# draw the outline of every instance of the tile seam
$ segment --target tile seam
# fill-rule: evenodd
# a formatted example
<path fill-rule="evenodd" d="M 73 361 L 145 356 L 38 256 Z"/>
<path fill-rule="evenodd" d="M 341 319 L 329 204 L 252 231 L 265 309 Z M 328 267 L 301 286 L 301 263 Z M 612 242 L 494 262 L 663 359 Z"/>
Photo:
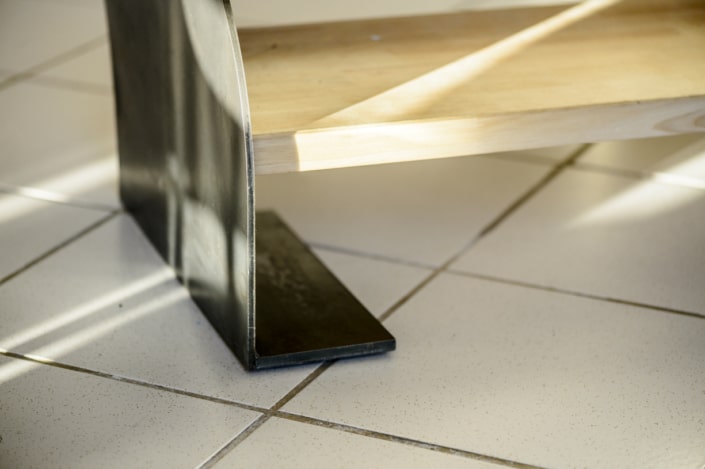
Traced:
<path fill-rule="evenodd" d="M 14 73 L 0 81 L 0 92 L 14 85 L 36 76 L 50 69 L 65 63 L 86 53 L 103 44 L 107 41 L 107 35 L 103 33 L 68 50 L 43 61 L 22 71 Z"/>
<path fill-rule="evenodd" d="M 108 213 L 98 220 L 91 224 L 44 252 L 13 272 L 1 278 L 0 279 L 0 286 L 2 286 L 14 278 L 20 275 L 64 248 L 72 244 L 91 232 L 108 222 L 123 212 L 121 208 Z"/>
<path fill-rule="evenodd" d="M 304 424 L 312 425 L 365 437 L 401 444 L 431 451 L 454 455 L 470 459 L 499 464 L 509 467 L 528 469 L 540 469 L 542 466 L 537 466 L 507 459 L 433 443 L 423 441 L 392 434 L 362 428 L 349 425 L 282 411 L 275 411 L 272 416 Z"/>
<path fill-rule="evenodd" d="M 271 414 L 265 414 L 259 416 L 257 419 L 240 432 L 233 438 L 227 441 L 224 445 L 197 467 L 197 469 L 209 469 L 213 467 L 235 448 L 247 439 L 271 418 Z"/>
<path fill-rule="evenodd" d="M 322 363 L 267 410 L 266 413 L 229 441 L 201 465 L 198 469 L 209 469 L 228 454 L 236 448 L 265 423 L 278 411 L 333 364 L 338 360 L 333 360 Z"/>
<path fill-rule="evenodd" d="M 563 161 L 554 167 L 538 182 L 523 194 L 488 225 L 467 245 L 463 247 L 440 266 L 434 269 L 430 274 L 404 295 L 381 315 L 379 317 L 380 322 L 383 322 L 412 298 L 435 278 L 442 273 L 479 239 L 497 226 L 553 179 L 576 159 L 580 157 L 591 145 L 583 145 Z M 280 408 L 293 399 L 325 371 L 336 362 L 330 361 L 321 365 L 296 386 L 281 400 L 270 408 L 269 414 L 263 417 L 262 421 L 254 428 L 243 437 L 241 433 L 204 463 L 203 469 L 209 468 L 244 441 L 272 416 L 280 412 Z M 535 467 L 533 466 L 517 466 L 521 467 Z M 312 246 L 316 247 L 312 242 Z"/>
<path fill-rule="evenodd" d="M 534 466 L 434 444 L 337 424 L 308 417 L 300 417 L 279 410 L 294 398 L 336 362 L 334 361 L 324 362 L 269 409 L 265 409 L 187 392 L 95 371 L 54 362 L 50 363 L 40 361 L 18 354 L 0 351 L 0 354 L 83 373 L 172 393 L 238 407 L 262 413 L 255 421 L 226 444 L 200 466 L 205 469 L 213 466 L 257 430 L 273 416 L 292 419 L 302 418 L 315 425 L 334 425 L 345 431 L 368 437 L 374 437 L 439 452 L 459 455 L 478 460 L 490 461 L 512 467 L 535 469 L 539 466 Z M 484 236 L 497 226 L 553 179 L 589 146 L 584 146 L 564 162 L 559 164 L 480 232 L 473 242 Z M 464 247 L 413 288 L 401 299 L 380 316 L 380 320 L 384 321 L 440 274 L 444 271 L 474 243 Z M 102 220 L 36 259 L 24 269 L 0 280 L 0 285 L 37 263 L 116 216 L 120 211 L 115 211 Z M 347 254 L 363 256 L 365 253 L 351 253 Z M 395 259 L 384 258 L 389 262 L 395 262 Z M 417 265 L 416 267 L 429 268 Z"/>
<path fill-rule="evenodd" d="M 94 83 L 81 82 L 70 79 L 47 75 L 42 75 L 40 74 L 25 78 L 25 80 L 29 80 L 32 84 L 49 88 L 66 90 L 70 91 L 96 95 L 96 96 L 111 97 L 113 93 L 111 86 Z"/>
<path fill-rule="evenodd" d="M 407 259 L 399 258 L 376 253 L 368 252 L 347 247 L 313 241 L 306 241 L 306 244 L 311 248 L 334 253 L 342 254 L 399 265 L 428 270 L 434 270 L 439 267 Z"/>
<path fill-rule="evenodd" d="M 476 244 L 477 242 L 490 233 L 520 208 L 530 200 L 569 166 L 590 148 L 591 145 L 582 145 L 568 157 L 553 168 L 528 190 L 522 194 L 495 218 L 488 223 L 474 238 L 418 284 L 408 293 L 398 301 L 382 315 L 380 316 L 381 320 L 386 320 L 434 279 L 449 269 L 451 265 Z"/>
<path fill-rule="evenodd" d="M 425 269 L 430 270 L 435 270 L 444 264 L 438 265 L 428 264 L 410 259 L 406 259 L 373 252 L 370 252 L 340 245 L 331 244 L 317 241 L 306 240 L 306 244 L 312 248 L 366 258 L 375 260 Z M 562 166 L 569 166 L 571 161 L 582 155 L 590 145 L 583 145 L 577 150 L 575 150 L 562 160 L 556 161 L 540 157 L 526 157 L 507 155 L 498 155 L 486 154 L 471 156 L 467 156 L 489 160 L 495 160 L 532 164 L 543 167 L 553 167 L 554 170 Z"/>
<path fill-rule="evenodd" d="M 592 145 L 587 144 L 581 146 L 576 150 L 567 158 L 555 166 L 536 183 L 510 205 L 492 221 L 471 241 L 470 245 L 465 247 L 463 252 L 467 250 L 478 241 L 493 231 L 520 208 L 523 206 L 548 185 L 567 168 L 573 165 L 573 163 L 589 149 Z"/>
<path fill-rule="evenodd" d="M 26 361 L 42 366 L 46 366 L 88 375 L 108 380 L 137 386 L 149 389 L 201 400 L 219 404 L 226 405 L 266 415 L 270 414 L 269 409 L 236 401 L 170 387 L 123 376 L 72 365 L 53 360 L 46 360 L 11 351 L 0 349 L 0 356 Z"/>
<path fill-rule="evenodd" d="M 453 269 L 449 269 L 447 273 L 453 275 L 471 278 L 520 287 L 564 295 L 629 306 L 647 309 L 657 312 L 689 317 L 700 319 L 705 319 L 705 313 L 684 310 L 623 299 L 605 296 L 543 285 L 519 280 L 493 276 L 475 272 Z"/>

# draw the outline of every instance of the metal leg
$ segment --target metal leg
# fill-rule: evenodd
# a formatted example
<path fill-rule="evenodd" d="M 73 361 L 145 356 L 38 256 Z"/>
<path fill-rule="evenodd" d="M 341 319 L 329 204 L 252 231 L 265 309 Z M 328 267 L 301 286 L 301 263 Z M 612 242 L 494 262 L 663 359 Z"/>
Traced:
<path fill-rule="evenodd" d="M 112 49 L 117 111 L 121 199 L 149 239 L 171 266 L 210 322 L 248 370 L 382 352 L 395 349 L 394 339 L 272 212 L 259 215 L 257 230 L 258 244 L 255 250 L 254 165 L 248 102 L 237 34 L 231 16 L 229 0 L 106 0 Z"/>

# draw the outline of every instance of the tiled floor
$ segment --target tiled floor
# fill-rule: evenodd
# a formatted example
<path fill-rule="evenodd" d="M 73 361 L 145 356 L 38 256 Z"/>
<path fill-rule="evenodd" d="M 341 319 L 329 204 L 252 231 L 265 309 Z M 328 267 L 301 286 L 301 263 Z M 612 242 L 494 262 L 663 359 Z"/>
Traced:
<path fill-rule="evenodd" d="M 398 350 L 384 356 L 254 373 L 244 372 L 119 204 L 109 60 L 101 2 L 92 0 L 0 0 L 0 467 L 263 467 L 410 467 L 701 468 L 705 466 L 705 172 L 705 136 L 689 136 L 290 175 L 263 176 L 257 180 L 258 206 L 275 209 L 311 244 L 322 259 L 398 339 Z"/>

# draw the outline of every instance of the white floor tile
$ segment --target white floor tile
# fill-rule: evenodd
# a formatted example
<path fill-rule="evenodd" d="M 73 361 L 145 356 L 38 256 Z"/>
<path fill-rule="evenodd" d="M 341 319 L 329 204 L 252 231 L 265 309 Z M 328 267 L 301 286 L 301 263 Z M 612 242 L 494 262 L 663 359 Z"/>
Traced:
<path fill-rule="evenodd" d="M 106 24 L 102 9 L 85 8 L 64 2 L 29 0 L 0 0 L 0 68 L 16 72 L 21 72 L 50 60 L 106 33 Z"/>
<path fill-rule="evenodd" d="M 18 196 L 0 193 L 0 279 L 11 274 L 88 226 L 96 222 L 108 214 L 103 211 L 73 207 L 65 205 L 45 202 Z M 4 308 L 4 303 L 0 310 Z"/>
<path fill-rule="evenodd" d="M 586 171 L 569 171 L 564 173 L 463 256 L 452 268 L 602 296 L 695 312 L 705 313 L 705 293 L 702 287 L 705 262 L 705 219 L 701 216 L 705 210 L 705 191 L 679 187 Z"/>
<path fill-rule="evenodd" d="M 106 43 L 46 71 L 38 76 L 43 77 L 48 77 L 68 81 L 72 83 L 103 87 L 107 93 L 110 93 L 112 88 L 112 73 L 110 53 L 110 49 L 106 39 Z"/>
<path fill-rule="evenodd" d="M 5 468 L 20 467 L 85 468 L 106 467 L 149 467 L 192 468 L 203 462 L 256 418 L 258 414 L 233 407 L 47 366 L 0 356 L 0 466 Z"/>
<path fill-rule="evenodd" d="M 0 183 L 38 188 L 59 193 L 72 198 L 118 206 L 116 183 L 117 165 L 115 155 L 115 133 L 112 97 L 71 91 L 24 82 L 12 86 L 0 92 L 0 146 L 3 154 L 0 160 Z"/>
<path fill-rule="evenodd" d="M 443 445 L 543 467 L 623 468 L 628 467 L 694 467 L 703 462 L 702 436 L 705 432 L 705 362 L 702 358 L 705 321 L 701 319 L 443 274 L 394 314 L 385 324 L 398 339 L 398 351 L 364 363 L 339 361 L 308 386 L 282 410 L 357 427 Z"/>
<path fill-rule="evenodd" d="M 243 370 L 232 353 L 224 344 L 128 216 L 120 216 L 0 288 L 0 304 L 4 305 L 0 318 L 0 347 L 22 353 L 28 353 L 87 368 L 207 395 L 265 407 L 271 406 L 312 371 L 313 365 L 264 372 L 248 373 Z M 417 269 L 373 261 L 367 262 L 327 255 L 327 259 L 337 275 L 353 285 L 353 292 L 377 314 L 414 286 L 418 276 L 425 274 Z M 377 291 L 371 292 L 368 281 L 359 277 L 377 272 Z"/>
<path fill-rule="evenodd" d="M 308 469 L 350 468 L 411 469 L 415 468 L 476 469 L 500 469 L 502 466 L 400 444 L 276 418 L 272 418 L 231 452 L 214 467 L 219 468 L 228 468 L 267 469 L 278 466 L 285 466 L 291 469 L 297 468 Z"/>
<path fill-rule="evenodd" d="M 86 8 L 90 8 L 96 10 L 100 10 L 104 9 L 104 4 L 105 0 L 42 0 L 40 1 L 59 3 L 65 4 L 67 5 L 78 6 Z"/>
<path fill-rule="evenodd" d="M 305 240 L 436 266 L 446 261 L 477 235 L 479 231 L 536 182 L 549 170 L 548 166 L 486 158 L 457 158 L 450 159 L 338 170 L 264 176 L 257 179 L 257 208 L 274 208 Z"/>
<path fill-rule="evenodd" d="M 579 160 L 579 164 L 594 165 L 609 168 L 655 174 L 659 179 L 676 184 L 691 185 L 705 189 L 705 134 L 687 134 L 678 136 L 604 143 L 593 145 Z"/>
<path fill-rule="evenodd" d="M 316 249 L 315 253 L 320 259 L 373 314 L 378 315 L 382 314 L 409 292 L 425 278 L 431 274 L 431 270 L 355 256 Z"/>
<path fill-rule="evenodd" d="M 29 353 L 65 363 L 220 398 L 268 407 L 282 397 L 312 370 L 311 366 L 248 374 L 241 366 L 176 280 L 171 272 L 128 216 L 120 216 L 0 288 L 0 302 L 3 306 L 0 327 L 0 347 L 21 353 Z"/>

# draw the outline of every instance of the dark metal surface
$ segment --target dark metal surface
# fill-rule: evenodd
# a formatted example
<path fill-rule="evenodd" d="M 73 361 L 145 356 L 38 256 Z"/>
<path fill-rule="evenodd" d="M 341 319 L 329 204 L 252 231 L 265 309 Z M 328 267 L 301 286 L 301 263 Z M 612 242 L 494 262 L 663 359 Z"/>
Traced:
<path fill-rule="evenodd" d="M 120 163 L 120 188 L 122 201 L 160 253 L 174 268 L 195 301 L 228 345 L 247 368 L 254 368 L 254 320 L 253 209 L 253 164 L 249 147 L 249 121 L 246 98 L 237 92 L 244 89 L 236 42 L 231 32 L 222 0 L 107 0 L 107 8 L 114 68 Z"/>
<path fill-rule="evenodd" d="M 378 353 L 393 350 L 395 346 L 394 338 L 313 254 L 273 212 L 258 212 L 257 217 L 257 290 L 256 345 L 258 368 Z"/>
<path fill-rule="evenodd" d="M 255 264 L 254 165 L 250 122 L 242 60 L 228 0 L 106 0 L 114 69 L 120 164 L 120 189 L 122 201 L 162 256 L 173 268 L 200 308 L 247 370 L 389 350 L 395 345 L 392 337 L 355 300 L 272 215 L 263 215 L 259 234 L 261 241 L 257 294 L 257 317 L 255 321 Z M 302 282 L 321 282 L 319 287 L 298 284 Z"/>

